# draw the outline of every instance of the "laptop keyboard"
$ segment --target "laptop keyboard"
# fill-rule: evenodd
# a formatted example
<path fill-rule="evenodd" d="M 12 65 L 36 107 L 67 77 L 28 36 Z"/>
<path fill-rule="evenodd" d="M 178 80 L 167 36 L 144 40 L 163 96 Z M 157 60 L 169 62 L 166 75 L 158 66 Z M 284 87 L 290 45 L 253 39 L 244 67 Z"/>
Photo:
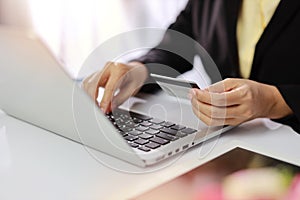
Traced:
<path fill-rule="evenodd" d="M 166 121 L 161 120 L 137 113 L 119 109 L 117 109 L 111 113 L 107 114 L 106 116 L 112 123 L 116 128 L 121 135 L 127 140 L 131 147 L 136 148 L 143 151 L 148 152 L 168 144 L 171 142 L 184 137 L 188 135 L 196 132 L 197 130 L 186 127 L 181 125 Z"/>

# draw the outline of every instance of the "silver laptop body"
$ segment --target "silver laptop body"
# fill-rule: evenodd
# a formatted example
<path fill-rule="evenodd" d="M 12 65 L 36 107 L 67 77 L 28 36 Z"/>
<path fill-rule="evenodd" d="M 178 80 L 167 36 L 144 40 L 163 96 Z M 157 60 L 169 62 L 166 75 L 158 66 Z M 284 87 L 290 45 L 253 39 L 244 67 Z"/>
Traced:
<path fill-rule="evenodd" d="M 54 133 L 110 155 L 138 166 L 144 167 L 158 162 L 183 151 L 210 138 L 220 134 L 230 128 L 217 129 L 209 134 L 203 130 L 180 139 L 173 142 L 160 148 L 145 152 L 132 148 L 111 123 L 102 113 L 91 99 L 64 71 L 60 65 L 35 34 L 26 31 L 5 27 L 0 27 L 0 108 L 9 115 Z"/>

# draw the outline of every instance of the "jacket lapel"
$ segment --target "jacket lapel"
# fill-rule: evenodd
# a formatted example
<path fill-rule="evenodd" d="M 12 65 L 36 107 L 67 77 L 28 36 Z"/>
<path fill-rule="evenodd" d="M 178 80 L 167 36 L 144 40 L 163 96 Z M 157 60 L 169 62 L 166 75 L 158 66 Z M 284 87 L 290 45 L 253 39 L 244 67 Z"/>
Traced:
<path fill-rule="evenodd" d="M 264 54 L 276 39 L 280 33 L 280 32 L 284 30 L 285 26 L 289 23 L 291 19 L 300 6 L 300 1 L 298 0 L 281 0 L 281 1 L 271 20 L 265 30 L 257 44 L 253 63 L 252 67 L 252 72 L 254 72 L 257 70 L 256 67 L 259 66 L 259 63 Z"/>

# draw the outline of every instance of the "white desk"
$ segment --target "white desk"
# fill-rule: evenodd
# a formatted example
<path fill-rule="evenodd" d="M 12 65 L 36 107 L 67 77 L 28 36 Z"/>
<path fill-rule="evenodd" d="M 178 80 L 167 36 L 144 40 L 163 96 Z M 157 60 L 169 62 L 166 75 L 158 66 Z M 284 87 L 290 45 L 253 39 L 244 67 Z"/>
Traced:
<path fill-rule="evenodd" d="M 118 199 L 129 199 L 145 192 L 159 185 L 179 176 L 214 158 L 236 147 L 241 147 L 295 164 L 300 166 L 300 135 L 292 131 L 289 127 L 281 126 L 275 130 L 271 130 L 265 120 L 256 120 L 243 125 L 232 130 L 217 138 L 208 141 L 198 147 L 191 149 L 169 166 L 153 172 L 134 174 L 120 172 L 107 167 L 94 159 L 83 146 L 54 134 L 8 116 L 0 112 L 0 200 L 34 200 L 45 199 L 67 200 Z M 102 158 L 112 160 L 121 166 L 129 164 L 110 157 L 98 152 L 91 150 L 93 153 Z M 156 106 L 155 101 L 162 105 L 164 100 L 168 99 L 163 95 L 152 100 Z M 185 120 L 190 122 L 190 119 L 184 118 Z M 151 168 L 144 169 L 148 171 L 152 169 Z"/>

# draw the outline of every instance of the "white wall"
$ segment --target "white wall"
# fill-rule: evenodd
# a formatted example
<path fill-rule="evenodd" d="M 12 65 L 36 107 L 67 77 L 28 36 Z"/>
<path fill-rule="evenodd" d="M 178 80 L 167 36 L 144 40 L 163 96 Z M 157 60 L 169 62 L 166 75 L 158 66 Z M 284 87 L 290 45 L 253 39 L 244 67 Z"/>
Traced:
<path fill-rule="evenodd" d="M 34 29 L 43 40 L 56 57 L 68 70 L 73 76 L 78 71 L 82 64 L 93 49 L 108 39 L 120 33 L 142 27 L 149 27 L 166 28 L 170 23 L 174 21 L 179 12 L 184 8 L 188 0 L 113 0 L 109 1 L 97 0 L 0 0 L 0 23 L 10 25 Z M 159 36 L 152 39 L 159 40 Z"/>

